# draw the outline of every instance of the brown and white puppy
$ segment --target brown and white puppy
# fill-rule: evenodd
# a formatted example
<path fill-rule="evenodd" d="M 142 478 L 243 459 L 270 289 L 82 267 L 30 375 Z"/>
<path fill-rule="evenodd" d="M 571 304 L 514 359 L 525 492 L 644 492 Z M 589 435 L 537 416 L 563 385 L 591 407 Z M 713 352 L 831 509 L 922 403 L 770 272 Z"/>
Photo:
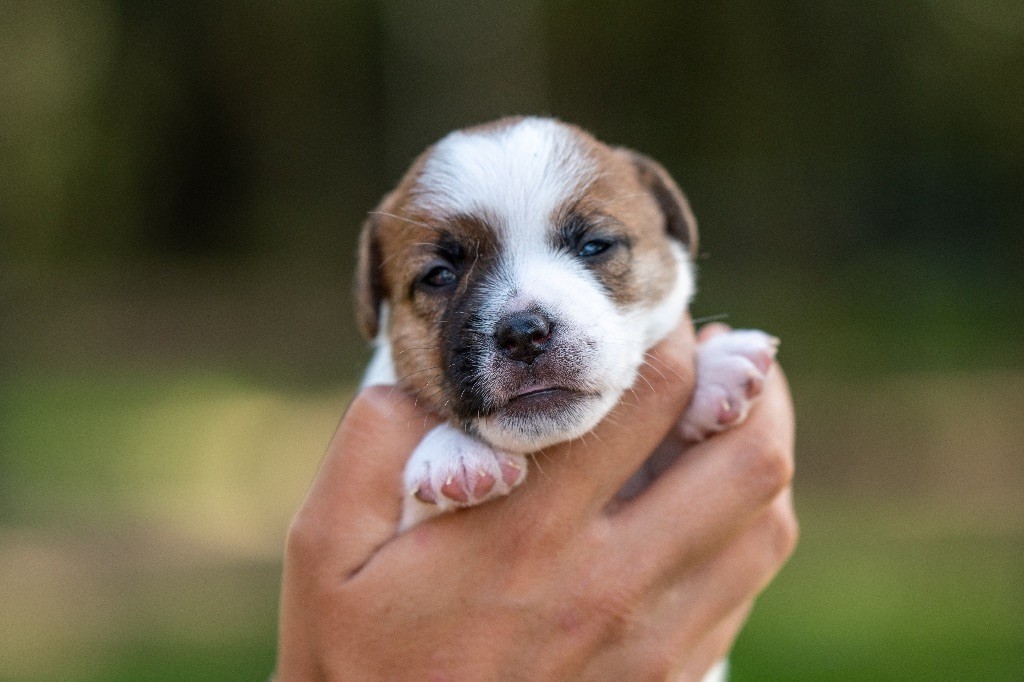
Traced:
<path fill-rule="evenodd" d="M 664 169 L 651 159 L 630 150 L 607 146 L 578 128 L 549 118 L 508 119 L 452 133 L 425 151 L 367 221 L 361 238 L 357 293 L 361 328 L 377 347 L 363 384 L 399 384 L 445 421 L 428 434 L 407 462 L 403 528 L 451 508 L 473 505 L 507 493 L 524 480 L 527 455 L 552 444 L 582 436 L 595 427 L 633 383 L 646 351 L 676 326 L 694 291 L 692 257 L 696 248 L 696 224 L 686 199 Z M 743 420 L 773 360 L 777 341 L 759 331 L 737 331 L 714 338 L 697 349 L 697 389 L 680 425 L 683 435 L 695 441 Z"/>

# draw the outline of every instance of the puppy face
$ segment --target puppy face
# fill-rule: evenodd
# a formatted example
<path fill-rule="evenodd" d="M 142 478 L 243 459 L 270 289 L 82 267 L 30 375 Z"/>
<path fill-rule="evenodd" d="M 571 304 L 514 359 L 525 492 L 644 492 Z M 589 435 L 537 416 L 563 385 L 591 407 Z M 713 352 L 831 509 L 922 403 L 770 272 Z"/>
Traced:
<path fill-rule="evenodd" d="M 425 152 L 367 221 L 362 235 L 357 294 L 363 332 L 389 349 L 396 379 L 430 409 L 498 448 L 525 453 L 582 435 L 594 427 L 633 382 L 646 350 L 674 327 L 694 290 L 689 255 L 695 249 L 696 225 L 684 198 L 660 165 L 634 152 L 606 146 L 579 129 L 551 119 L 508 119 L 450 134 Z"/>

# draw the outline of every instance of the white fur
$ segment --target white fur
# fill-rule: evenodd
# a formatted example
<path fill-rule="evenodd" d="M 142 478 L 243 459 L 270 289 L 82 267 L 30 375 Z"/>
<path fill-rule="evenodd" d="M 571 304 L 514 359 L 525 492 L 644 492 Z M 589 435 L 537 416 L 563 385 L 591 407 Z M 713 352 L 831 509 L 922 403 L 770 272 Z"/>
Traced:
<path fill-rule="evenodd" d="M 427 161 L 414 191 L 415 203 L 422 208 L 443 214 L 485 215 L 497 221 L 496 228 L 515 240 L 529 245 L 543 238 L 554 212 L 575 194 L 583 190 L 588 179 L 592 177 L 594 164 L 569 130 L 552 119 L 526 118 L 512 125 L 485 131 L 456 131 L 439 141 Z"/>
<path fill-rule="evenodd" d="M 397 383 L 397 377 L 394 364 L 389 334 L 389 304 L 381 302 L 380 306 L 377 338 L 374 343 L 375 351 L 361 381 L 361 388 L 377 385 L 393 385 Z"/>

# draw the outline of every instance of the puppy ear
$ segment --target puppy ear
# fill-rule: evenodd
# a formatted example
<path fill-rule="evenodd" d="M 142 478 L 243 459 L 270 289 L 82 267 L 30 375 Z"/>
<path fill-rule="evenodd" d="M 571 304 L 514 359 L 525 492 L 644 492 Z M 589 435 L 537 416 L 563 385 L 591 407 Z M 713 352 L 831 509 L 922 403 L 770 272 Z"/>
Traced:
<path fill-rule="evenodd" d="M 637 173 L 639 181 L 652 195 L 665 218 L 665 228 L 667 233 L 681 242 L 687 247 L 692 257 L 697 254 L 697 224 L 687 199 L 666 170 L 657 162 L 647 156 L 631 150 L 625 150 Z"/>
<path fill-rule="evenodd" d="M 382 258 L 378 232 L 379 233 L 380 215 L 373 211 L 363 225 L 359 243 L 359 253 L 355 286 L 356 308 L 359 327 L 364 336 L 371 341 L 375 339 L 379 329 L 381 304 L 387 294 L 384 284 L 382 269 Z"/>

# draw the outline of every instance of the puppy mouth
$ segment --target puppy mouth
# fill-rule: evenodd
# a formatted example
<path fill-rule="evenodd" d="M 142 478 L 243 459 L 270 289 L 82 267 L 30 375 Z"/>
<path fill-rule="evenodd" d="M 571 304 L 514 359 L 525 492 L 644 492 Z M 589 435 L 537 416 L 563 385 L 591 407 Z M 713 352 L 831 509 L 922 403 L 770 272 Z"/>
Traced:
<path fill-rule="evenodd" d="M 594 397 L 595 394 L 567 387 L 542 384 L 532 384 L 521 389 L 513 396 L 507 402 L 499 411 L 503 416 L 526 418 L 557 413 L 588 398 Z"/>

